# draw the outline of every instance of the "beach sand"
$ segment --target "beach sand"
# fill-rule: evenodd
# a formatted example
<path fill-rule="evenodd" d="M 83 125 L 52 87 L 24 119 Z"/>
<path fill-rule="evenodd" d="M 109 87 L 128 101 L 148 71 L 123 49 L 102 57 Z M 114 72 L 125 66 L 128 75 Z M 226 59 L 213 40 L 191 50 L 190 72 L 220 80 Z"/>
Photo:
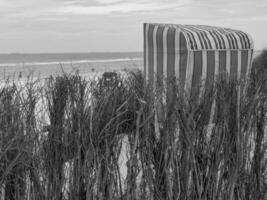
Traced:
<path fill-rule="evenodd" d="M 134 71 L 143 69 L 143 59 L 135 59 L 137 60 L 117 61 L 98 62 L 70 63 L 60 63 L 36 65 L 32 65 L 22 64 L 11 66 L 0 66 L 0 79 L 5 79 L 9 77 L 15 80 L 19 78 L 24 79 L 30 74 L 35 77 L 44 78 L 48 77 L 51 75 L 58 75 L 64 73 L 78 73 L 83 76 L 89 76 L 93 74 L 101 74 L 107 71 L 113 72 L 124 71 Z"/>

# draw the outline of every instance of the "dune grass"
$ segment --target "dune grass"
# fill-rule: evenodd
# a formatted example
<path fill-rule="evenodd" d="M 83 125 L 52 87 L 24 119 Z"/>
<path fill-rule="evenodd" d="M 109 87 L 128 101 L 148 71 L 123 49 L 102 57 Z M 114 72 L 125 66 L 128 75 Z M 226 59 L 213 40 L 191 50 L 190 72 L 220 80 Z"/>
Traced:
<path fill-rule="evenodd" d="M 266 83 L 267 51 L 254 60 L 254 62 L 247 92 L 241 95 L 240 106 L 237 102 L 238 93 L 242 83 L 221 78 L 214 86 L 205 90 L 203 98 L 197 100 L 179 88 L 179 83 L 174 83 L 174 90 L 167 106 L 163 101 L 165 93 L 160 87 L 156 92 L 150 85 L 145 83 L 141 72 L 131 73 L 124 77 L 118 76 L 113 84 L 105 85 L 103 79 L 88 80 L 76 74 L 66 74 L 41 81 L 30 79 L 20 87 L 17 82 L 10 81 L 0 87 L 0 177 L 1 195 L 5 200 L 26 199 L 57 200 L 84 199 L 125 199 L 129 200 L 140 199 L 228 199 L 232 200 L 255 199 L 266 199 L 267 192 L 267 131 L 267 114 Z M 212 104 L 216 105 L 212 126 L 208 126 Z M 126 166 L 121 166 L 120 159 L 121 154 L 127 154 Z M 127 146 L 127 151 L 123 152 L 124 146 Z M 157 114 L 158 123 L 154 122 Z M 126 167 L 126 173 L 121 170 Z"/>

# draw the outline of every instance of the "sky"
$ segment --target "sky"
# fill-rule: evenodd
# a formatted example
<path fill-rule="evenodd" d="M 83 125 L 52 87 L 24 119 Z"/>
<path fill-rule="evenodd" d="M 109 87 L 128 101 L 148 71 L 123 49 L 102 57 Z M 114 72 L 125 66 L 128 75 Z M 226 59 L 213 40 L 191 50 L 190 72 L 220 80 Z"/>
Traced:
<path fill-rule="evenodd" d="M 254 41 L 255 49 L 259 50 L 267 47 L 267 0 L 0 0 L 0 53 L 32 53 L 73 52 L 84 52 L 143 51 L 143 22 L 213 25 L 243 30 L 251 35 Z"/>

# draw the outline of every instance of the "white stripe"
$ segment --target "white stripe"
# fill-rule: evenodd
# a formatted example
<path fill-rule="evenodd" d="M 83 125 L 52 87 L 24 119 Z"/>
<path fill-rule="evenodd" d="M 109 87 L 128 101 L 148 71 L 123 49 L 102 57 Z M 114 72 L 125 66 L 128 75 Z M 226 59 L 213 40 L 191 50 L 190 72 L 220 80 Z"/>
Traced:
<path fill-rule="evenodd" d="M 211 27 L 205 26 L 199 26 L 201 30 L 203 30 L 206 34 L 211 44 L 212 48 L 213 49 L 217 49 L 215 42 L 215 40 L 209 31 L 211 31 L 213 30 L 209 28 Z"/>
<path fill-rule="evenodd" d="M 246 79 L 245 86 L 243 94 L 245 97 L 245 93 L 247 92 L 248 82 L 249 84 L 248 79 L 248 78 L 251 72 L 251 68 L 252 62 L 251 64 L 252 58 L 252 50 L 249 50 L 248 53 L 248 62 L 246 74 L 246 78 L 245 81 Z"/>
<path fill-rule="evenodd" d="M 239 32 L 241 31 L 237 31 L 235 32 L 239 39 L 242 46 L 239 48 L 244 49 L 246 48 L 246 42 L 243 37 L 245 37 Z"/>
<path fill-rule="evenodd" d="M 208 36 L 204 34 L 204 32 L 207 33 L 206 31 L 200 28 L 198 27 L 200 26 L 194 26 L 195 29 L 199 30 L 199 34 L 200 32 L 203 34 L 200 34 L 203 40 L 203 43 L 205 47 L 205 42 L 208 47 L 207 49 L 211 49 L 213 48 L 209 46 L 213 44 L 209 44 L 209 42 L 211 42 Z"/>
<path fill-rule="evenodd" d="M 239 134 L 240 126 L 240 105 L 241 91 L 241 87 L 240 82 L 238 82 L 238 86 L 237 99 L 237 125 L 238 132 Z M 237 76 L 237 80 L 240 81 L 241 73 L 241 52 L 242 51 L 238 50 L 238 65 Z"/>
<path fill-rule="evenodd" d="M 155 88 L 157 80 L 157 76 L 158 78 L 157 73 L 157 45 L 156 36 L 158 28 L 158 26 L 155 26 L 153 32 L 153 50 L 154 62 L 153 60 L 154 66 L 152 67 L 154 67 L 153 71 L 154 75 L 153 73 L 154 77 L 154 88 Z"/>
<path fill-rule="evenodd" d="M 188 40 L 188 46 L 189 48 L 187 49 L 194 49 L 195 44 L 193 40 L 194 39 L 190 37 L 192 37 L 188 31 L 184 31 L 184 33 L 187 33 L 183 35 L 187 38 L 188 38 L 187 42 Z"/>
<path fill-rule="evenodd" d="M 211 35 L 213 39 L 214 41 L 215 39 L 215 49 L 219 49 L 220 49 L 220 44 L 219 40 L 213 30 L 211 30 Z M 218 48 L 216 46 L 216 42 L 218 46 Z"/>
<path fill-rule="evenodd" d="M 199 40 L 198 35 L 197 36 L 196 32 L 189 30 L 191 29 L 185 28 L 184 29 L 193 34 L 193 36 L 196 42 L 197 49 L 202 49 L 201 44 Z"/>
<path fill-rule="evenodd" d="M 230 76 L 231 60 L 231 53 L 228 49 L 226 52 L 226 68 L 227 76 Z"/>
<path fill-rule="evenodd" d="M 229 48 L 229 50 L 233 50 L 234 48 L 233 49 L 233 44 L 231 43 L 230 36 L 228 36 L 228 39 L 225 35 L 226 41 L 225 42 Z M 232 45 L 232 49 L 231 47 Z"/>
<path fill-rule="evenodd" d="M 221 36 L 221 35 L 217 29 L 218 28 L 214 28 L 213 32 L 214 32 L 215 37 L 218 42 L 218 44 L 219 48 L 217 49 L 223 49 L 224 47 L 224 42 L 220 36 Z"/>
<path fill-rule="evenodd" d="M 229 34 L 229 38 L 230 37 L 232 41 L 233 49 L 238 49 L 238 44 L 236 40 L 235 41 L 235 37 L 231 31 L 231 34 Z"/>
<path fill-rule="evenodd" d="M 242 44 L 239 36 L 234 32 L 233 33 L 233 34 L 235 37 L 237 41 L 238 47 L 238 49 L 242 49 Z"/>
<path fill-rule="evenodd" d="M 214 80 L 214 84 L 216 84 L 217 80 L 217 78 L 219 70 L 219 53 L 216 49 L 215 54 L 215 65 Z M 210 123 L 211 125 L 214 118 L 216 106 L 216 99 L 214 99 L 212 103 L 211 112 L 209 121 L 209 125 Z M 215 91 L 216 93 L 216 90 Z"/>
<path fill-rule="evenodd" d="M 239 34 L 243 36 L 245 38 L 243 40 L 245 44 L 245 46 L 248 46 L 246 47 L 247 49 L 250 45 L 249 39 L 247 37 L 249 36 L 244 33 L 245 32 L 239 31 Z"/>
<path fill-rule="evenodd" d="M 238 66 L 237 71 L 237 79 L 239 82 L 241 75 L 241 63 L 242 65 L 241 61 L 242 63 L 241 58 L 241 51 L 239 50 L 237 51 L 238 55 L 238 63 L 236 64 L 238 64 L 237 68 Z"/>
<path fill-rule="evenodd" d="M 165 27 L 163 33 L 163 85 L 164 91 L 163 102 L 165 106 L 166 104 L 166 99 L 167 83 L 167 79 L 166 81 L 167 77 L 167 37 L 168 27 Z"/>
<path fill-rule="evenodd" d="M 194 52 L 192 51 L 188 51 L 188 59 L 186 71 L 185 87 L 185 91 L 189 94 L 190 94 L 192 83 L 193 72 L 194 62 Z"/>
<path fill-rule="evenodd" d="M 154 63 L 153 70 L 153 74 L 154 78 L 153 85 L 154 94 L 156 94 L 157 90 L 157 84 L 156 86 L 158 76 L 157 69 L 157 55 L 158 57 L 157 50 L 157 34 L 158 26 L 155 26 L 153 32 L 153 65 Z M 155 122 L 155 134 L 157 139 L 159 139 L 160 134 L 159 127 L 159 122 L 158 118 L 159 106 L 160 105 L 158 101 L 157 96 L 154 97 L 157 97 L 153 100 L 155 100 L 154 104 L 155 110 L 155 114 L 154 118 Z"/>
<path fill-rule="evenodd" d="M 209 122 L 208 124 L 211 125 L 213 121 L 215 113 L 216 102 L 217 101 L 213 100 L 211 108 L 211 112 Z"/>
<path fill-rule="evenodd" d="M 251 72 L 251 68 L 252 62 L 251 64 L 252 58 L 252 50 L 249 50 L 248 53 L 248 64 L 246 73 L 246 77 L 248 77 Z"/>
<path fill-rule="evenodd" d="M 167 37 L 168 27 L 165 27 L 163 33 L 163 77 L 166 78 L 167 78 Z"/>
<path fill-rule="evenodd" d="M 200 98 L 202 98 L 204 94 L 205 90 L 205 85 L 207 74 L 207 51 L 205 50 L 203 51 L 202 52 L 202 68 L 201 83 L 200 94 Z"/>
<path fill-rule="evenodd" d="M 223 41 L 221 42 L 224 42 L 225 46 L 226 49 L 230 49 L 229 42 L 226 36 L 223 34 L 218 30 L 217 29 L 218 34 L 223 37 Z"/>
<path fill-rule="evenodd" d="M 205 28 L 201 27 L 202 28 L 198 27 L 199 30 L 201 30 L 206 33 L 206 35 L 208 39 L 211 44 L 211 48 L 213 49 L 217 49 L 213 38 L 211 35 Z M 207 42 L 208 44 L 208 41 Z"/>
<path fill-rule="evenodd" d="M 199 33 L 202 32 L 198 29 L 194 27 L 196 26 L 191 25 L 190 27 L 190 31 L 191 30 L 196 33 L 199 43 L 200 42 L 199 46 L 200 44 L 199 49 L 201 49 L 206 49 L 204 39 L 202 35 Z M 203 44 L 203 48 L 202 47 L 201 42 Z"/>
<path fill-rule="evenodd" d="M 250 49 L 254 49 L 254 43 L 251 35 L 247 33 L 245 34 L 247 35 L 249 39 L 249 43 Z"/>
<path fill-rule="evenodd" d="M 176 79 L 178 79 L 179 81 L 180 73 L 179 75 L 180 65 L 180 31 L 176 29 L 175 32 L 175 75 Z"/>
<path fill-rule="evenodd" d="M 194 50 L 197 45 L 194 40 L 194 35 L 192 37 L 191 32 L 193 34 L 192 32 L 185 28 L 185 26 L 183 26 L 183 32 L 188 34 L 184 34 L 186 38 L 187 36 L 188 40 L 189 41 L 187 42 L 191 41 L 190 43 L 188 43 L 188 48 L 189 47 L 188 49 L 190 49 Z M 191 42 L 193 47 L 191 49 Z M 197 46 L 196 48 L 198 48 Z"/>
<path fill-rule="evenodd" d="M 215 55 L 215 72 L 214 76 L 215 74 L 214 79 L 215 77 L 214 81 L 216 82 L 217 81 L 217 77 L 219 72 L 219 51 L 217 50 L 216 49 L 214 53 Z"/>
<path fill-rule="evenodd" d="M 222 44 L 224 41 L 223 42 L 217 29 L 218 28 L 214 28 L 212 31 L 213 34 L 218 44 L 218 49 L 223 49 L 223 46 L 225 45 Z"/>
<path fill-rule="evenodd" d="M 148 54 L 149 50 L 148 43 L 148 34 L 149 26 L 150 25 L 146 24 L 145 29 L 145 35 L 146 49 L 145 48 L 146 54 L 146 60 L 145 64 L 146 62 L 145 71 L 146 76 L 145 78 L 147 82 L 149 78 L 148 72 L 150 71 L 148 69 L 149 65 L 149 61 Z"/>
<path fill-rule="evenodd" d="M 236 46 L 234 38 L 232 38 L 230 34 L 233 33 L 229 31 L 225 29 L 223 30 L 227 33 L 229 40 L 228 41 L 230 46 L 230 42 L 233 50 L 234 49 L 235 51 L 234 47 Z"/>

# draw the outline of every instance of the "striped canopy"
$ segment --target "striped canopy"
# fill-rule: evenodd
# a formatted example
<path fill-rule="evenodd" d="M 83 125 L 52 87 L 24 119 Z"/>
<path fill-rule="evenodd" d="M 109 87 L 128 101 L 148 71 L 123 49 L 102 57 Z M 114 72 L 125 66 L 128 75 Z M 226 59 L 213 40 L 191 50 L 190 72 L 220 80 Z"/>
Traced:
<path fill-rule="evenodd" d="M 199 85 L 199 83 L 209 79 L 212 83 L 220 73 L 228 74 L 238 79 L 242 76 L 247 76 L 250 70 L 253 50 L 253 42 L 250 36 L 242 31 L 224 28 L 200 25 L 185 25 L 163 24 L 154 24 L 144 23 L 144 72 L 146 80 L 153 81 L 157 77 L 163 80 L 165 78 L 170 79 L 174 77 L 180 80 L 186 90 L 189 91 L 195 86 Z"/>
<path fill-rule="evenodd" d="M 249 35 L 241 31 L 227 28 L 223 28 L 199 25 L 184 25 L 162 24 L 154 24 L 144 23 L 144 71 L 145 77 L 148 83 L 153 83 L 154 89 L 159 81 L 163 83 L 167 95 L 162 98 L 164 104 L 172 100 L 172 95 L 173 87 L 168 80 L 178 79 L 181 87 L 192 96 L 200 97 L 205 94 L 205 90 L 208 86 L 212 86 L 219 74 L 225 74 L 237 80 L 243 77 L 247 77 L 250 71 L 253 51 L 253 41 Z M 215 99 L 211 106 L 209 118 L 207 124 L 213 124 L 216 108 Z M 239 105 L 241 92 L 244 89 L 240 87 L 237 97 L 237 105 Z M 159 119 L 163 113 L 159 111 Z"/>

